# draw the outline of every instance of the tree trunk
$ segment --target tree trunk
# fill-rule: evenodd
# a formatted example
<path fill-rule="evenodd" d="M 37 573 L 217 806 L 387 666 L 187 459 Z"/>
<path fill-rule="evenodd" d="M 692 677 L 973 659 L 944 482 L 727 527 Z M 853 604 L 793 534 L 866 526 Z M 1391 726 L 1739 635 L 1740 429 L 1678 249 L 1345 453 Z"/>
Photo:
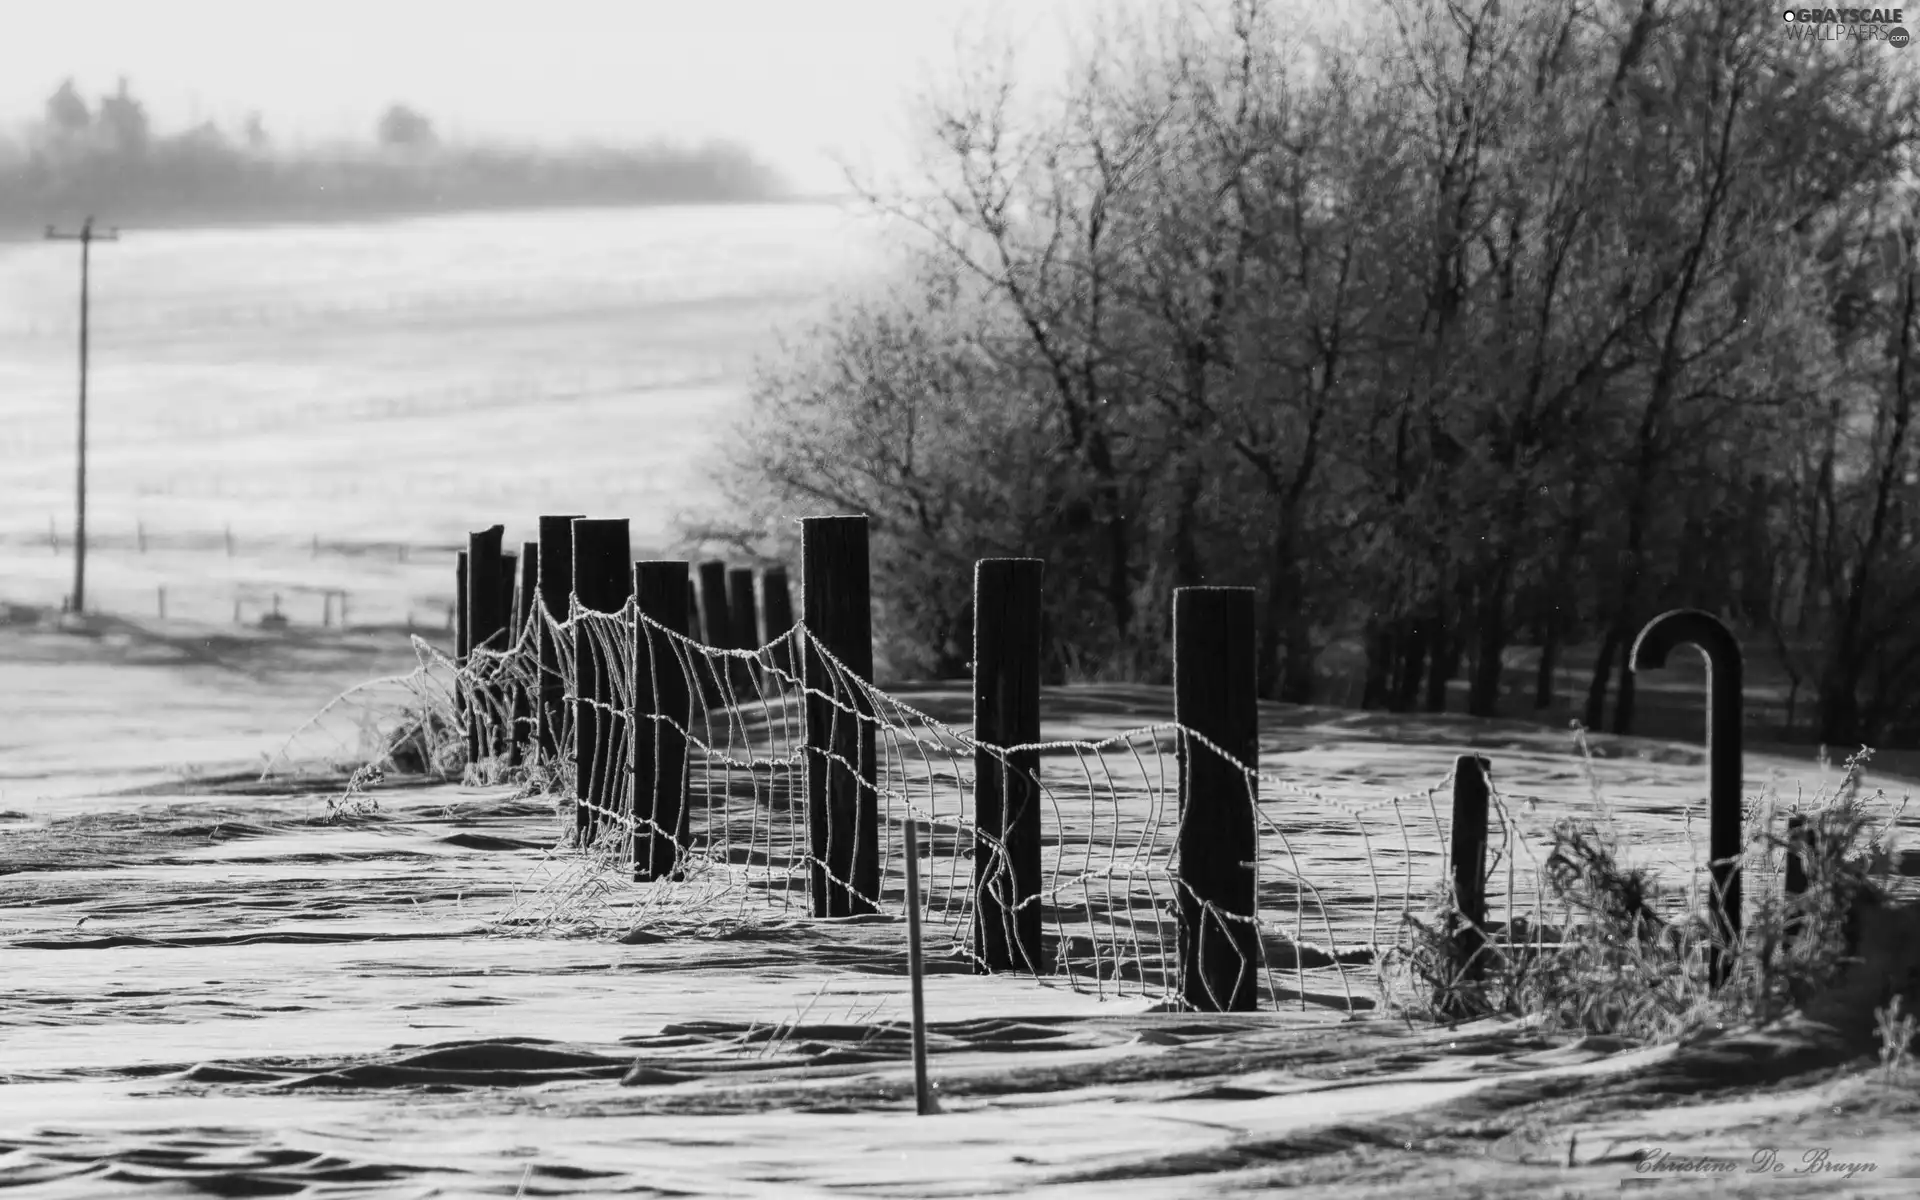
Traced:
<path fill-rule="evenodd" d="M 1430 645 L 1430 623 L 1428 619 L 1416 617 L 1408 620 L 1403 626 L 1399 638 L 1401 650 L 1397 664 L 1398 669 L 1388 707 L 1395 712 L 1414 711 Z"/>
<path fill-rule="evenodd" d="M 1394 640 L 1390 628 L 1376 617 L 1369 621 L 1365 635 L 1366 659 L 1361 707 L 1366 710 L 1379 707 L 1386 701 Z"/>
<path fill-rule="evenodd" d="M 1613 732 L 1622 735 L 1631 734 L 1635 713 L 1635 676 L 1626 660 L 1630 645 L 1630 638 L 1634 631 L 1630 625 L 1621 631 L 1616 641 L 1622 648 L 1622 659 L 1618 695 L 1615 708 Z"/>
<path fill-rule="evenodd" d="M 1286 687 L 1287 668 L 1283 655 L 1288 656 L 1289 629 L 1301 609 L 1298 565 L 1295 559 L 1290 523 L 1285 513 L 1278 517 L 1267 566 L 1267 584 L 1257 654 L 1257 695 L 1264 699 L 1278 698 Z"/>
<path fill-rule="evenodd" d="M 1541 634 L 1541 653 L 1537 669 L 1534 708 L 1538 710 L 1551 709 L 1556 699 L 1556 672 L 1561 636 L 1561 621 L 1557 601 L 1553 601 L 1543 619 Z"/>
<path fill-rule="evenodd" d="M 1469 691 L 1468 712 L 1473 716 L 1490 717 L 1497 715 L 1500 698 L 1505 649 L 1510 637 L 1508 599 L 1513 573 L 1511 557 L 1501 561 L 1483 587 L 1476 610 L 1475 659 Z"/>
<path fill-rule="evenodd" d="M 1616 658 L 1621 650 L 1618 626 L 1609 623 L 1595 661 L 1592 678 L 1586 699 L 1583 718 L 1586 728 L 1593 730 L 1602 729 L 1604 722 L 1605 706 Z"/>
<path fill-rule="evenodd" d="M 1309 704 L 1313 701 L 1316 657 L 1311 635 L 1311 625 L 1303 604 L 1295 604 L 1289 618 L 1285 641 L 1286 655 L 1279 699 L 1291 704 Z"/>
<path fill-rule="evenodd" d="M 1454 614 L 1450 607 L 1443 605 L 1435 622 L 1425 689 L 1424 705 L 1425 711 L 1437 713 L 1447 711 L 1447 685 L 1458 671 L 1462 648 Z"/>

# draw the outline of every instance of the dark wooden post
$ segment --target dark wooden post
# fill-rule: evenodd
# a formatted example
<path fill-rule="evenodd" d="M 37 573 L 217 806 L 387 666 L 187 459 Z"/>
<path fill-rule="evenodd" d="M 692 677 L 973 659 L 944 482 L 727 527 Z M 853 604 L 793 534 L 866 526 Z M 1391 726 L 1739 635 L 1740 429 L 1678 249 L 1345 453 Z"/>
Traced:
<path fill-rule="evenodd" d="M 771 566 L 763 572 L 761 584 L 763 596 L 763 624 L 759 641 L 763 645 L 768 645 L 785 638 L 795 626 L 787 571 L 784 566 Z M 773 666 L 792 675 L 797 675 L 799 667 L 792 654 L 790 637 L 772 653 Z"/>
<path fill-rule="evenodd" d="M 486 698 L 497 675 L 491 664 L 474 658 L 474 651 L 483 649 L 497 651 L 502 648 L 507 610 L 501 602 L 502 585 L 511 586 L 511 576 L 505 572 L 502 552 L 504 528 L 497 524 L 483 531 L 469 534 L 467 554 L 467 587 L 464 602 L 469 677 L 474 687 L 468 714 L 469 761 L 476 761 L 496 751 L 497 731 L 492 729 L 490 706 Z"/>
<path fill-rule="evenodd" d="M 717 649 L 730 646 L 731 626 L 728 611 L 725 563 L 717 560 L 701 563 L 698 568 L 703 637 L 704 644 Z M 703 655 L 697 675 L 709 709 L 720 707 L 726 704 L 724 659 Z"/>
<path fill-rule="evenodd" d="M 1038 974 L 1041 960 L 1041 793 L 1037 783 L 1038 750 L 1023 750 L 1004 756 L 982 748 L 975 752 L 977 836 L 974 849 L 975 903 L 974 952 L 979 973 L 1020 969 Z M 988 559 L 977 562 L 974 584 L 974 735 L 977 741 L 1001 749 L 1040 741 L 1040 623 L 1044 562 L 1038 559 Z"/>
<path fill-rule="evenodd" d="M 1804 894 L 1808 884 L 1807 861 L 1814 849 L 1813 842 L 1804 814 L 1796 813 L 1789 816 L 1787 824 L 1787 852 L 1784 871 L 1783 888 L 1786 895 L 1793 896 Z"/>
<path fill-rule="evenodd" d="M 552 763 L 572 750 L 564 736 L 566 681 L 562 678 L 558 636 L 548 624 L 567 621 L 572 591 L 572 523 L 579 515 L 543 515 L 538 519 L 539 543 L 536 556 L 539 602 L 545 613 L 539 645 L 539 687 L 535 716 L 541 756 Z"/>
<path fill-rule="evenodd" d="M 729 649 L 753 650 L 759 648 L 757 613 L 754 588 L 754 573 L 751 567 L 731 568 L 727 573 L 730 632 Z"/>
<path fill-rule="evenodd" d="M 454 627 L 454 662 L 456 669 L 454 698 L 455 718 L 468 751 L 468 762 L 473 761 L 477 756 L 468 699 L 469 682 L 466 676 L 469 652 L 469 636 L 467 610 L 467 598 L 469 591 L 469 564 L 467 551 L 458 551 L 456 558 L 456 594 L 453 605 Z M 239 606 L 236 598 L 235 619 L 239 620 Z"/>
<path fill-rule="evenodd" d="M 504 661 L 495 673 L 493 684 L 499 726 L 494 732 L 495 754 L 502 756 L 508 766 L 519 762 L 514 721 L 517 689 L 513 682 L 512 664 Z M 517 607 L 518 555 L 504 552 L 501 556 L 501 581 L 500 604 L 503 626 L 498 648 L 504 654 L 512 651 L 519 627 L 513 622 Z"/>
<path fill-rule="evenodd" d="M 614 711 L 614 671 L 630 662 L 628 648 L 608 648 L 603 626 L 596 630 L 589 616 L 575 624 L 573 642 L 576 687 L 573 717 L 576 767 L 577 826 L 581 846 L 591 843 L 602 823 L 612 821 L 622 776 L 627 768 L 625 753 L 627 746 L 625 712 Z M 572 524 L 573 586 L 580 615 L 619 613 L 630 597 L 633 580 L 628 520 L 578 518 Z M 616 652 L 623 661 L 613 662 L 606 657 Z"/>
<path fill-rule="evenodd" d="M 692 696 L 681 648 L 668 636 L 641 620 L 636 631 L 632 714 L 635 823 L 633 852 L 635 880 L 649 881 L 672 876 L 679 869 L 680 855 L 687 843 L 689 820 L 687 800 L 687 733 L 692 717 Z M 633 566 L 633 587 L 639 613 L 667 630 L 685 635 L 689 612 L 686 603 L 689 566 L 685 561 L 642 561 Z"/>
<path fill-rule="evenodd" d="M 725 563 L 717 560 L 701 563 L 698 568 L 700 601 L 705 644 L 717 647 L 727 646 L 731 626 L 728 615 L 726 569 Z"/>
<path fill-rule="evenodd" d="M 539 577 L 538 571 L 539 543 L 522 542 L 518 562 L 518 584 L 511 637 L 518 656 L 516 669 L 523 674 L 531 669 L 534 674 L 531 686 L 524 680 L 513 689 L 510 765 L 518 765 L 532 754 L 534 740 L 537 734 L 534 703 L 539 684 L 539 647 L 541 643 L 541 630 L 528 631 L 538 595 Z"/>
<path fill-rule="evenodd" d="M 1175 719 L 1184 728 L 1179 738 L 1180 782 L 1178 937 L 1183 999 L 1201 1011 L 1254 1011 L 1262 953 L 1256 924 L 1254 782 L 1246 772 L 1257 764 L 1255 593 L 1252 588 L 1190 587 L 1174 590 L 1174 664 Z M 1207 739 L 1217 750 L 1201 743 L 1192 734 Z"/>
<path fill-rule="evenodd" d="M 1670 651 L 1683 644 L 1693 644 L 1707 659 L 1707 748 L 1709 783 L 1709 853 L 1714 895 L 1712 909 L 1720 940 L 1712 959 L 1712 979 L 1716 986 L 1724 980 L 1733 963 L 1727 953 L 1740 931 L 1742 894 L 1739 868 L 1743 842 L 1742 786 L 1743 780 L 1742 712 L 1743 662 L 1738 642 L 1719 618 L 1700 610 L 1673 610 L 1656 617 L 1641 630 L 1630 652 L 1629 667 L 1634 672 L 1665 667 Z"/>
<path fill-rule="evenodd" d="M 749 651 L 757 650 L 762 644 L 757 639 L 758 632 L 753 569 L 744 567 L 731 569 L 727 572 L 729 633 L 727 644 L 729 649 Z M 747 661 L 736 659 L 731 673 L 737 699 L 744 700 L 750 698 L 755 689 L 754 673 Z"/>
<path fill-rule="evenodd" d="M 809 693 L 806 704 L 810 911 L 817 917 L 839 917 L 877 912 L 879 877 L 876 733 L 869 700 L 856 681 L 872 682 L 871 613 L 867 518 L 863 515 L 803 518 L 802 595 L 808 641 L 803 651 L 805 680 Z M 844 682 L 817 650 L 829 651 L 856 680 Z"/>
<path fill-rule="evenodd" d="M 500 607 L 503 623 L 503 636 L 497 648 L 504 652 L 512 647 L 517 631 L 515 620 L 517 609 L 519 566 L 518 554 L 504 552 L 501 556 Z"/>
<path fill-rule="evenodd" d="M 1486 916 L 1485 879 L 1490 791 L 1487 774 L 1491 767 L 1487 759 L 1478 755 L 1458 755 L 1454 772 L 1450 857 L 1455 904 L 1458 920 L 1453 936 L 1468 978 L 1479 978 L 1484 969 L 1481 953 Z"/>
<path fill-rule="evenodd" d="M 690 574 L 687 585 L 688 635 L 693 641 L 705 644 L 706 638 L 702 624 L 699 600 L 692 574 Z"/>

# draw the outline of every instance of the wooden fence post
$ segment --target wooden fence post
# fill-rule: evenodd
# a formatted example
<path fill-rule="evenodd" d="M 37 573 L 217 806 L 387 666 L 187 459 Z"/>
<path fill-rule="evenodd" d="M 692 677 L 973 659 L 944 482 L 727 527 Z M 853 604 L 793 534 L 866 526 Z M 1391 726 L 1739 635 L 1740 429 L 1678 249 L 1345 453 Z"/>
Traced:
<path fill-rule="evenodd" d="M 551 763 L 572 751 L 563 733 L 565 718 L 565 682 L 561 673 L 559 634 L 551 626 L 569 619 L 572 590 L 572 523 L 578 515 L 542 515 L 538 521 L 537 593 L 544 616 L 540 623 L 538 700 L 535 713 L 540 755 Z"/>
<path fill-rule="evenodd" d="M 687 841 L 689 818 L 687 799 L 687 733 L 692 717 L 692 696 L 681 648 L 668 636 L 640 620 L 635 637 L 631 716 L 634 813 L 633 857 L 635 881 L 650 881 L 674 876 Z M 640 615 L 675 633 L 685 634 L 689 612 L 686 603 L 689 566 L 686 561 L 642 561 L 633 565 L 633 587 Z"/>
<path fill-rule="evenodd" d="M 514 681 L 513 663 L 503 660 L 493 682 L 500 725 L 494 732 L 494 753 L 502 757 L 506 765 L 517 765 L 519 761 L 515 723 L 516 698 L 519 690 Z M 518 554 L 502 553 L 500 606 L 502 629 L 496 648 L 506 655 L 514 649 L 518 628 L 514 619 L 517 611 L 519 566 Z"/>
<path fill-rule="evenodd" d="M 619 613 L 631 595 L 633 580 L 628 520 L 578 518 L 572 524 L 572 580 L 580 618 L 573 631 L 576 690 L 573 716 L 576 770 L 576 819 L 580 846 L 591 844 L 601 824 L 616 819 L 620 782 L 626 769 L 626 713 L 615 710 L 614 670 L 631 661 L 626 646 L 608 647 L 607 623 L 595 625 L 590 615 Z M 608 661 L 616 653 L 622 662 Z"/>
<path fill-rule="evenodd" d="M 797 675 L 800 667 L 793 655 L 790 634 L 794 626 L 792 605 L 786 567 L 777 565 L 764 569 L 761 582 L 763 597 L 763 624 L 760 634 L 760 645 L 768 645 L 786 638 L 772 653 L 772 666 L 791 675 Z"/>
<path fill-rule="evenodd" d="M 1254 782 L 1246 771 L 1257 764 L 1258 742 L 1254 588 L 1190 587 L 1174 590 L 1174 666 L 1175 720 L 1179 724 L 1180 800 L 1178 907 L 1177 925 L 1182 994 L 1188 1006 L 1204 1011 L 1254 1011 L 1262 953 L 1256 924 Z"/>
<path fill-rule="evenodd" d="M 1037 784 L 1038 750 L 1022 750 L 1003 756 L 982 748 L 975 751 L 976 836 L 974 850 L 975 904 L 974 955 L 980 973 L 1020 969 L 1038 974 L 1041 960 L 1041 791 Z M 974 739 L 1003 750 L 1040 741 L 1040 622 L 1044 561 L 1037 559 L 987 559 L 977 562 L 974 583 Z"/>
<path fill-rule="evenodd" d="M 731 625 L 729 621 L 725 563 L 715 560 L 698 564 L 698 575 L 704 645 L 716 648 L 727 648 L 731 640 Z M 726 704 L 724 659 L 704 655 L 697 664 L 697 673 L 707 708 L 717 708 Z"/>
<path fill-rule="evenodd" d="M 469 762 L 473 757 L 473 740 L 468 697 L 469 687 L 465 678 L 470 645 L 466 599 L 469 591 L 469 560 L 467 551 L 461 550 L 456 553 L 456 594 L 452 608 L 454 635 L 454 663 L 456 670 L 454 690 L 454 703 L 456 722 L 469 752 Z M 239 614 L 238 605 L 236 601 L 236 622 Z"/>
<path fill-rule="evenodd" d="M 529 629 L 539 587 L 539 543 L 531 541 L 522 543 L 518 563 L 519 580 L 514 611 L 512 639 L 521 659 L 517 668 L 524 672 L 527 668 L 526 657 L 533 657 L 534 680 L 530 685 L 523 681 L 514 687 L 509 764 L 518 766 L 533 753 L 533 744 L 537 734 L 534 703 L 540 680 L 538 648 L 541 644 L 542 629 Z"/>
<path fill-rule="evenodd" d="M 1456 758 L 1452 796 L 1450 848 L 1452 882 L 1458 923 L 1452 934 L 1468 979 L 1478 979 L 1485 971 L 1481 953 L 1486 919 L 1485 880 L 1490 790 L 1487 775 L 1491 763 L 1480 755 L 1461 755 Z"/>
<path fill-rule="evenodd" d="M 879 870 L 876 735 L 869 699 L 860 685 L 872 683 L 872 658 L 868 520 L 864 515 L 803 518 L 802 596 L 808 642 L 804 652 L 809 851 L 809 898 L 815 917 L 840 917 L 877 912 Z M 819 653 L 822 648 L 856 678 L 844 681 Z"/>
<path fill-rule="evenodd" d="M 469 705 L 467 727 L 469 762 L 475 762 L 496 752 L 497 730 L 493 729 L 492 713 L 485 697 L 497 672 L 474 656 L 476 650 L 500 651 L 506 625 L 506 609 L 501 603 L 502 582 L 511 580 L 504 570 L 502 550 L 504 528 L 495 524 L 484 531 L 469 533 L 467 554 L 467 584 L 464 605 L 469 679 L 473 685 L 473 695 Z"/>
<path fill-rule="evenodd" d="M 704 644 L 706 640 L 701 617 L 701 610 L 692 573 L 690 571 L 686 590 L 688 617 L 688 635 L 694 642 Z"/>
<path fill-rule="evenodd" d="M 731 568 L 727 573 L 729 630 L 728 649 L 754 651 L 762 644 L 757 639 L 757 613 L 754 590 L 754 573 L 751 567 Z M 731 673 L 737 699 L 745 699 L 755 691 L 756 683 L 751 666 L 744 660 L 734 659 Z"/>
<path fill-rule="evenodd" d="M 514 619 L 517 611 L 518 555 L 514 553 L 501 553 L 500 608 L 502 627 L 502 635 L 497 649 L 504 652 L 512 648 L 517 629 Z"/>

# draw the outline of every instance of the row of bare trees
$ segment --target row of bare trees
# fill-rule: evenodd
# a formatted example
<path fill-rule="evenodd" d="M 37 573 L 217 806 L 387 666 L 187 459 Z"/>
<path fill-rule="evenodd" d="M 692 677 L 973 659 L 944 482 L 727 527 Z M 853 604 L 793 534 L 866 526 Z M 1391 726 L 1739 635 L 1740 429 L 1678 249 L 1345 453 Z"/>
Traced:
<path fill-rule="evenodd" d="M 1049 657 L 1056 672 L 1104 678 L 1162 676 L 1172 588 L 1211 582 L 1260 586 L 1262 694 L 1298 702 L 1314 698 L 1317 660 L 1336 639 L 1365 647 L 1367 704 L 1439 707 L 1464 670 L 1470 712 L 1493 714 L 1509 647 L 1537 644 L 1543 705 L 1567 645 L 1596 647 L 1586 721 L 1633 727 L 1632 633 L 1655 611 L 1680 603 L 1721 611 L 1773 646 L 1816 699 L 1821 737 L 1836 743 L 1920 736 L 1920 431 L 1914 430 L 1920 194 L 1915 192 L 1916 92 L 1888 45 L 1790 40 L 1775 9 L 1743 0 L 1402 0 L 1363 38 L 1304 38 L 1258 0 L 1193 0 L 1177 12 L 1111 24 L 1057 103 L 1028 102 L 1005 59 L 985 55 L 929 117 L 928 179 L 867 197 L 910 231 L 911 265 L 883 294 L 845 305 L 766 368 L 733 461 L 734 536 L 750 543 L 795 509 L 865 511 L 875 519 L 879 598 L 900 669 L 955 670 L 965 662 L 970 612 L 953 582 L 977 556 L 1033 554 L 1049 560 Z"/>

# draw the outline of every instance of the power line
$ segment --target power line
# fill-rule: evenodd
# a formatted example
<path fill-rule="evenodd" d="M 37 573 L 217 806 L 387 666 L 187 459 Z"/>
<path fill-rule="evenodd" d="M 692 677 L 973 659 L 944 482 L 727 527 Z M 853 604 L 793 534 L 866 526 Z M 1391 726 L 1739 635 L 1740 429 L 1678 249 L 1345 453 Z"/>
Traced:
<path fill-rule="evenodd" d="M 94 241 L 119 241 L 118 229 L 95 232 L 93 216 L 88 215 L 77 234 L 60 232 L 50 225 L 46 229 L 46 240 L 79 241 L 81 249 L 81 278 L 80 301 L 77 486 L 75 542 L 74 583 L 68 609 L 76 615 L 84 611 L 85 560 L 87 544 L 86 535 L 87 397 L 89 341 L 90 246 Z"/>

